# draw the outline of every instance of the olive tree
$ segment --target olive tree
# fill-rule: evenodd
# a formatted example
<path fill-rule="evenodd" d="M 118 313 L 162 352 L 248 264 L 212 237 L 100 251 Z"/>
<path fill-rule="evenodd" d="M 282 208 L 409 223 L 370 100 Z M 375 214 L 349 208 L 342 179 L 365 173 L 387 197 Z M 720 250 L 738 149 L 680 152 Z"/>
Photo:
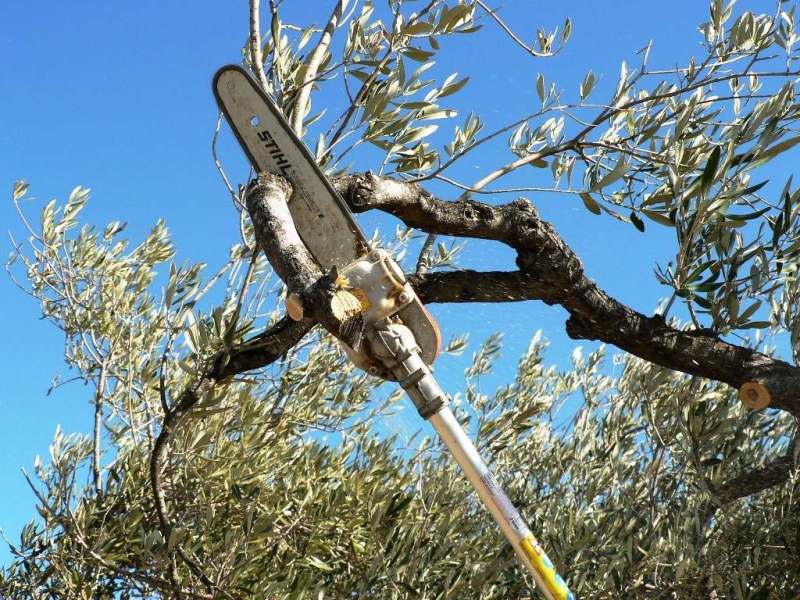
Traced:
<path fill-rule="evenodd" d="M 626 59 L 610 96 L 598 97 L 594 72 L 567 86 L 538 77 L 519 85 L 534 86 L 538 99 L 529 112 L 488 128 L 477 111 L 461 117 L 447 106 L 449 95 L 469 93 L 468 76 L 430 77 L 428 67 L 456 36 L 480 36 L 482 27 L 499 27 L 534 64 L 558 53 L 571 38 L 571 21 L 528 42 L 484 1 L 337 2 L 322 27 L 285 23 L 280 2 L 271 2 L 265 19 L 253 0 L 243 63 L 281 108 L 353 211 L 382 210 L 400 221 L 395 235 L 378 240 L 402 261 L 419 296 L 427 303 L 540 301 L 565 308 L 570 338 L 604 343 L 588 355 L 576 348 L 569 370 L 545 365 L 545 339 L 534 336 L 511 381 L 489 392 L 479 382 L 497 361 L 501 338 L 492 335 L 475 353 L 454 401 L 461 418 L 579 597 L 790 598 L 800 590 L 800 506 L 795 498 L 800 374 L 799 193 L 790 175 L 768 187 L 763 166 L 800 143 L 794 8 L 781 1 L 762 14 L 712 0 L 696 57 L 669 69 L 649 64 L 649 45 Z M 44 205 L 38 224 L 31 219 L 26 182 L 12 190 L 26 239 L 14 245 L 8 271 L 64 334 L 66 363 L 91 392 L 95 418 L 87 434 L 56 434 L 49 457 L 28 476 L 39 514 L 10 545 L 15 560 L 0 572 L 0 596 L 17 598 L 324 598 L 535 598 L 536 592 L 438 441 L 376 434 L 375 426 L 404 400 L 397 391 L 353 367 L 329 331 L 282 315 L 284 289 L 259 250 L 242 183 L 232 183 L 214 155 L 238 216 L 241 233 L 226 264 L 209 276 L 199 264 L 175 264 L 166 225 L 160 222 L 136 245 L 125 239 L 120 221 L 100 230 L 80 221 L 90 191 L 79 186 L 65 202 Z M 673 258 L 654 270 L 666 298 L 655 315 L 642 314 L 606 292 L 534 204 L 543 194 L 557 194 L 597 215 L 599 228 L 620 220 L 641 231 L 643 245 L 656 226 L 674 232 Z M 470 258 L 438 238 L 477 238 L 505 245 L 517 254 L 507 270 L 481 272 L 458 267 Z M 459 161 L 478 154 L 498 165 L 471 182 L 457 179 Z M 529 187 L 503 187 L 505 177 L 522 169 L 537 175 Z M 348 100 L 339 110 L 325 110 L 326 89 Z M 566 417 L 564 405 L 578 398 L 581 406 Z M 464 351 L 464 339 L 455 338 L 446 350 Z"/>

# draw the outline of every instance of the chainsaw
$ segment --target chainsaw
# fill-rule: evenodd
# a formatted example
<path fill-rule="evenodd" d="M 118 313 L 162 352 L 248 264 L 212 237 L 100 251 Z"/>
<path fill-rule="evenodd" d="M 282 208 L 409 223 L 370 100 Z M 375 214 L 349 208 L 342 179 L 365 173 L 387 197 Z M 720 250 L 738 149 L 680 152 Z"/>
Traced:
<path fill-rule="evenodd" d="M 398 382 L 410 397 L 421 417 L 429 421 L 464 472 L 484 505 L 492 515 L 522 563 L 533 577 L 540 592 L 549 600 L 575 600 L 563 580 L 451 411 L 448 398 L 432 374 L 432 366 L 439 352 L 440 336 L 438 325 L 421 302 L 399 266 L 385 250 L 372 248 L 357 224 L 349 208 L 322 172 L 308 150 L 264 91 L 241 67 L 231 65 L 221 68 L 214 77 L 213 89 L 219 107 L 256 172 L 280 175 L 292 184 L 293 192 L 288 207 L 299 236 L 324 273 L 333 268 L 348 281 L 348 287 L 359 300 L 366 325 L 365 340 L 357 349 L 343 344 L 348 356 L 357 366 L 378 377 Z"/>

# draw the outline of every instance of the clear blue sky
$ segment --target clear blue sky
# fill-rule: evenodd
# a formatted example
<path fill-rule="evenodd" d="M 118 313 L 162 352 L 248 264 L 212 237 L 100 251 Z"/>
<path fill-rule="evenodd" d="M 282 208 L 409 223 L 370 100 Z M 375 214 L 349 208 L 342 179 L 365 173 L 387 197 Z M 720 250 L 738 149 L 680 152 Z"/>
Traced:
<path fill-rule="evenodd" d="M 64 199 L 76 184 L 92 188 L 93 196 L 84 218 L 101 227 L 110 220 L 128 221 L 130 237 L 139 238 L 159 216 L 166 218 L 180 258 L 220 265 L 237 236 L 237 224 L 210 158 L 209 144 L 217 113 L 209 86 L 214 71 L 223 64 L 238 61 L 247 32 L 247 2 L 192 1 L 85 2 L 3 2 L 0 8 L 0 57 L 0 115 L 0 219 L 4 229 L 20 232 L 9 196 L 14 179 L 24 179 L 31 183 L 31 194 L 41 200 Z M 652 63 L 668 66 L 696 52 L 699 39 L 695 26 L 707 16 L 706 1 L 687 0 L 665 3 L 636 0 L 576 0 L 572 2 L 506 0 L 503 15 L 530 40 L 538 26 L 551 28 L 572 16 L 574 33 L 566 51 L 555 59 L 535 61 L 521 53 L 489 20 L 480 35 L 470 36 L 436 66 L 442 72 L 455 70 L 472 75 L 471 85 L 450 103 L 463 113 L 476 108 L 490 124 L 519 113 L 534 102 L 534 82 L 538 70 L 562 86 L 575 86 L 590 68 L 615 83 L 621 59 L 635 60 L 633 52 L 654 39 Z M 90 430 L 90 398 L 83 387 L 67 387 L 47 398 L 45 393 L 54 374 L 67 375 L 62 359 L 63 341 L 57 330 L 39 318 L 38 306 L 2 276 L 0 280 L 2 343 L 0 347 L 0 485 L 0 528 L 13 540 L 33 513 L 33 499 L 19 472 L 21 466 L 30 470 L 36 453 L 45 456 L 57 423 L 67 432 Z M 590 274 L 612 293 L 639 310 L 650 312 L 663 293 L 652 277 L 653 263 L 668 260 L 669 232 L 651 225 L 655 235 L 641 236 L 631 226 L 591 215 L 574 201 L 561 196 L 531 197 L 545 217 L 550 220 L 584 260 Z M 441 319 L 445 337 L 469 330 L 473 350 L 479 340 L 496 329 L 506 331 L 505 358 L 511 366 L 539 327 L 553 343 L 549 359 L 565 365 L 574 345 L 563 333 L 564 311 L 531 302 L 511 306 L 437 306 L 433 311 Z M 294 21 L 322 23 L 332 2 L 286 0 Z M 471 253 L 465 254 L 465 267 L 514 268 L 509 252 Z M 458 388 L 464 361 L 445 357 L 439 368 L 450 388 Z M 481 155 L 465 168 L 499 166 L 508 157 Z M 227 134 L 222 150 L 235 162 L 236 151 Z M 739 4 L 769 11 L 772 2 L 748 2 Z M 8 561 L 7 549 L 0 546 L 0 562 Z"/>

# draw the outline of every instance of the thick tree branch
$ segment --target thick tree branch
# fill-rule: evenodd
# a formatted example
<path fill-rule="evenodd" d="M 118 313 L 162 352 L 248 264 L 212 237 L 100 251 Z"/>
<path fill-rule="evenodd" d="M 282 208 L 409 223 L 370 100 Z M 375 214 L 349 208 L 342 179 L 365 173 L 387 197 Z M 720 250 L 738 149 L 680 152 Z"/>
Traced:
<path fill-rule="evenodd" d="M 410 226 L 429 233 L 486 239 L 503 242 L 517 251 L 518 272 L 464 272 L 427 274 L 411 278 L 426 302 L 467 301 L 490 301 L 536 299 L 563 306 L 570 314 L 565 327 L 571 338 L 601 340 L 661 366 L 726 383 L 737 388 L 750 381 L 761 383 L 770 392 L 772 405 L 800 417 L 800 369 L 748 348 L 732 344 L 700 331 L 683 331 L 671 326 L 659 315 L 646 316 L 612 298 L 585 274 L 582 263 L 549 223 L 541 219 L 533 206 L 524 198 L 505 205 L 492 206 L 467 199 L 448 202 L 435 198 L 420 186 L 366 173 L 337 179 L 334 184 L 356 212 L 378 209 L 394 215 Z"/>
<path fill-rule="evenodd" d="M 759 469 L 742 474 L 730 480 L 718 488 L 715 494 L 717 502 L 722 506 L 730 503 L 740 498 L 747 497 L 783 483 L 789 479 L 796 466 L 793 459 L 792 450 L 787 454 Z"/>
<path fill-rule="evenodd" d="M 495 303 L 521 301 L 533 299 L 544 299 L 549 293 L 548 286 L 527 273 L 520 271 L 492 271 L 482 272 L 471 270 L 458 270 L 406 275 L 409 281 L 415 289 L 423 303 L 452 302 L 456 303 L 483 302 Z"/>
<path fill-rule="evenodd" d="M 322 274 L 316 262 L 298 235 L 287 204 L 292 188 L 285 179 L 266 174 L 261 176 L 246 193 L 246 203 L 254 228 L 258 245 L 263 250 L 278 275 L 291 291 L 303 290 L 316 282 Z"/>
<path fill-rule="evenodd" d="M 743 473 L 727 481 L 713 490 L 713 497 L 707 501 L 702 509 L 703 521 L 707 522 L 717 510 L 741 498 L 749 497 L 786 482 L 797 469 L 798 465 L 795 461 L 795 454 L 800 438 L 796 435 L 789 445 L 785 454 L 779 458 L 758 469 Z"/>
<path fill-rule="evenodd" d="M 221 381 L 241 373 L 261 368 L 273 363 L 301 341 L 304 336 L 311 330 L 314 324 L 310 319 L 297 322 L 285 316 L 274 324 L 266 331 L 250 339 L 227 354 L 221 354 L 216 358 L 212 371 L 212 378 L 216 381 Z"/>
<path fill-rule="evenodd" d="M 302 305 L 306 316 L 317 322 L 339 339 L 351 347 L 358 348 L 363 334 L 364 322 L 360 301 L 340 285 L 336 268 L 323 276 L 316 262 L 302 241 L 296 229 L 287 205 L 292 188 L 283 178 L 269 174 L 262 174 L 248 192 L 246 200 L 258 244 L 264 251 L 276 272 Z"/>

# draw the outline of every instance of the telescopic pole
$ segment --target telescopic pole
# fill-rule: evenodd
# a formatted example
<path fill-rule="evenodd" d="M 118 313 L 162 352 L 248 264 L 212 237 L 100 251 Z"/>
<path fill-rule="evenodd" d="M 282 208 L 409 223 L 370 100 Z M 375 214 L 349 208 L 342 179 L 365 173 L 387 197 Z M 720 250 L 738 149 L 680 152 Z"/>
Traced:
<path fill-rule="evenodd" d="M 547 600 L 575 600 L 575 595 L 569 589 L 494 476 L 480 456 L 476 448 L 449 408 L 447 397 L 420 356 L 413 334 L 405 325 L 383 323 L 368 332 L 374 352 L 390 370 L 411 398 L 421 416 L 429 421 L 466 475 L 484 505 L 491 514 L 520 559 L 533 577 L 539 590 Z"/>

